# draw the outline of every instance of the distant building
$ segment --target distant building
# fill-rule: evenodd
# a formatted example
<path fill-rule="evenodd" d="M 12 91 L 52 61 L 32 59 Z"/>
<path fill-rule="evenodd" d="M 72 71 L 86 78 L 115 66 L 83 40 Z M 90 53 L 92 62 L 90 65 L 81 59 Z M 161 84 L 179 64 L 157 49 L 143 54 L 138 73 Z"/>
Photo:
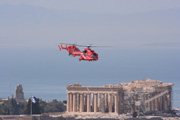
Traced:
<path fill-rule="evenodd" d="M 15 94 L 15 98 L 18 104 L 20 102 L 25 102 L 24 95 L 23 88 L 21 84 L 18 84 L 16 87 Z"/>
<path fill-rule="evenodd" d="M 145 80 L 141 80 L 133 81 L 129 83 L 122 83 L 115 85 L 109 85 L 101 87 L 97 87 L 81 86 L 81 84 L 75 84 L 67 86 L 67 112 L 86 113 L 93 113 L 91 112 L 98 113 L 98 112 L 105 113 L 114 113 L 118 114 L 123 113 L 127 113 L 137 111 L 145 112 L 158 111 L 166 111 L 171 109 L 171 100 L 172 88 L 173 84 L 171 83 L 163 83 L 160 81 L 150 80 L 152 79 L 147 79 Z"/>

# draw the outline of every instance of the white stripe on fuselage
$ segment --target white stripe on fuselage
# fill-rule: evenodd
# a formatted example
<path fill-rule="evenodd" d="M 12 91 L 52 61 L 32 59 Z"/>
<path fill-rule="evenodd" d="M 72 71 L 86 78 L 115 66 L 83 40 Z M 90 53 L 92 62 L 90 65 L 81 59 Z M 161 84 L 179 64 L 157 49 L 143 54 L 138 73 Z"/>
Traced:
<path fill-rule="evenodd" d="M 86 58 L 82 52 L 81 55 L 82 55 L 85 60 Z"/>

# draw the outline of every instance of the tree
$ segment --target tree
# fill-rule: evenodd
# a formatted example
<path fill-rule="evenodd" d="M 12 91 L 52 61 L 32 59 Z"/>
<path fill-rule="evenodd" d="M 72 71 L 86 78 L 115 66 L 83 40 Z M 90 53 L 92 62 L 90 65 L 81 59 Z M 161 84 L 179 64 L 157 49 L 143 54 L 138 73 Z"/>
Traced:
<path fill-rule="evenodd" d="M 46 104 L 47 106 L 47 103 L 41 99 L 39 100 L 39 104 L 41 108 L 41 113 L 44 113 L 45 109 L 44 111 Z"/>
<path fill-rule="evenodd" d="M 67 100 L 63 100 L 63 103 L 66 104 L 67 104 Z"/>
<path fill-rule="evenodd" d="M 54 100 L 51 102 L 47 103 L 47 105 L 45 107 L 44 112 L 48 113 L 49 112 L 64 112 L 66 110 L 66 106 L 60 101 Z"/>
<path fill-rule="evenodd" d="M 10 98 L 12 99 L 7 99 L 9 100 L 5 101 L 1 104 L 0 105 L 0 114 L 5 115 L 18 115 L 19 113 L 19 107 L 15 99 L 14 98 Z"/>
<path fill-rule="evenodd" d="M 20 102 L 19 104 L 18 102 L 18 106 L 19 112 L 18 110 L 19 114 L 24 114 L 26 106 L 27 106 L 27 102 Z"/>
<path fill-rule="evenodd" d="M 0 115 L 11 115 L 26 114 L 30 114 L 31 112 L 31 99 L 28 100 L 28 102 L 17 103 L 15 99 L 14 98 L 10 98 L 12 99 L 9 99 L 5 101 L 0 101 L 1 102 L 0 107 Z M 44 101 L 41 99 L 35 98 L 36 103 L 32 103 L 32 113 L 35 114 L 45 113 L 52 112 L 64 112 L 66 109 L 66 107 L 63 102 L 55 100 L 48 102 Z"/>
<path fill-rule="evenodd" d="M 31 112 L 31 104 L 32 106 L 32 114 L 41 114 L 41 108 L 39 104 L 39 99 L 35 97 L 34 97 L 36 102 L 34 104 L 30 98 L 29 97 L 28 103 L 26 107 L 25 114 L 30 114 Z"/>

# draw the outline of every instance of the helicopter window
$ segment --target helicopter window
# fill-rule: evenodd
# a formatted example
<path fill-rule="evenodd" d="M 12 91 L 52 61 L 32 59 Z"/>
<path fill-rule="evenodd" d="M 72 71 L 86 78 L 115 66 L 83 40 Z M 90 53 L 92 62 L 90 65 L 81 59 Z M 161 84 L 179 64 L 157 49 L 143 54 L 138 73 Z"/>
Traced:
<path fill-rule="evenodd" d="M 75 48 L 74 51 L 79 51 L 79 49 Z"/>
<path fill-rule="evenodd" d="M 82 52 L 87 53 L 87 51 L 85 50 Z"/>
<path fill-rule="evenodd" d="M 95 56 L 97 56 L 97 54 L 95 53 L 92 54 Z"/>

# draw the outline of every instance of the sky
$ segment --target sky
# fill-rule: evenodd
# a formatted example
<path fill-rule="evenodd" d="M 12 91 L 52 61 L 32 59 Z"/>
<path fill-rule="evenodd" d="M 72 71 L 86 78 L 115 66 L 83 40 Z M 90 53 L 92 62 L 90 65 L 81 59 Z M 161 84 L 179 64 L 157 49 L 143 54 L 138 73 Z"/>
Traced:
<path fill-rule="evenodd" d="M 17 48 L 25 47 L 46 48 L 52 48 L 56 44 L 67 41 L 76 43 L 88 44 L 92 43 L 93 44 L 117 45 L 122 48 L 122 47 L 126 48 L 151 46 L 164 46 L 170 48 L 178 47 L 179 43 L 179 15 L 178 15 L 180 6 L 178 0 L 157 0 L 159 1 L 154 0 L 150 1 L 146 0 L 140 0 L 136 1 L 132 0 L 125 1 L 119 0 L 107 1 L 109 0 L 87 1 L 79 0 L 75 1 L 71 0 L 65 1 L 54 0 L 50 2 L 47 0 L 33 0 L 29 1 L 17 0 L 1 0 L 0 5 L 1 13 L 1 27 L 0 31 L 1 39 L 1 47 L 19 47 Z"/>
<path fill-rule="evenodd" d="M 108 84 L 117 84 L 121 82 L 128 82 L 135 80 L 150 78 L 156 80 L 174 83 L 174 95 L 177 96 L 174 101 L 175 106 L 178 106 L 180 98 L 177 93 L 180 92 L 179 86 L 180 72 L 180 22 L 180 0 L 174 0 L 110 0 L 60 0 L 32 0 L 28 1 L 20 0 L 0 0 L 0 79 L 2 83 L 0 86 L 4 91 L 0 91 L 0 97 L 4 98 L 13 94 L 16 84 L 22 84 L 23 86 L 26 98 L 33 94 L 38 97 L 49 100 L 54 98 L 59 99 L 59 95 L 65 96 L 60 99 L 66 99 L 65 86 L 71 84 L 80 82 L 84 85 L 101 86 Z M 58 51 L 58 45 L 60 42 L 73 43 L 86 45 L 91 44 L 99 46 L 114 46 L 105 48 L 92 48 L 99 54 L 99 60 L 95 62 L 79 62 L 77 57 L 69 57 L 67 51 Z M 79 48 L 82 50 L 85 48 Z"/>

